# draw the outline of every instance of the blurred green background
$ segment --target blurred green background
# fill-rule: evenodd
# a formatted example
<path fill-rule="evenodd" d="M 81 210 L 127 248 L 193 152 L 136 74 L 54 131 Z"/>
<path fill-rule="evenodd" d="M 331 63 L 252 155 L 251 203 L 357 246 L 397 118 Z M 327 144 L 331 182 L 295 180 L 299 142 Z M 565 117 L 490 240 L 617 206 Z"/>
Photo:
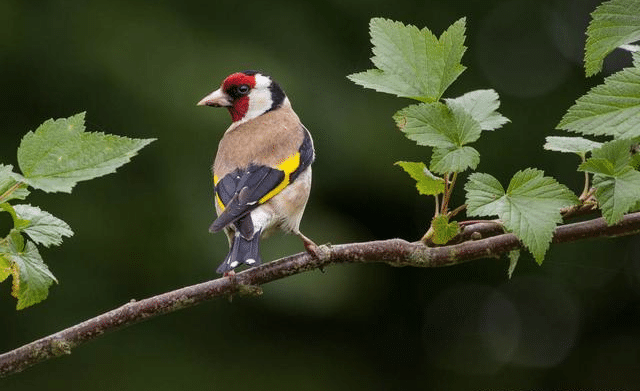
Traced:
<path fill-rule="evenodd" d="M 128 302 L 213 278 L 215 269 L 228 250 L 224 234 L 210 235 L 206 229 L 214 217 L 210 168 L 218 141 L 230 120 L 227 111 L 194 106 L 229 73 L 247 69 L 261 69 L 282 84 L 300 117 L 313 134 L 317 152 L 312 193 L 301 229 L 318 243 L 343 243 L 398 237 L 416 241 L 424 232 L 434 208 L 431 199 L 418 195 L 410 178 L 392 163 L 399 160 L 428 161 L 429 151 L 402 137 L 390 116 L 411 101 L 362 89 L 347 80 L 346 75 L 370 68 L 369 19 L 377 15 L 429 28 L 438 35 L 459 17 L 467 16 L 467 51 L 462 61 L 468 68 L 445 95 L 450 98 L 478 88 L 495 88 L 502 97 L 501 112 L 513 122 L 473 144 L 483 155 L 478 171 L 491 173 L 505 183 L 517 169 L 537 166 L 578 192 L 582 189 L 574 157 L 544 151 L 541 146 L 572 102 L 603 78 L 585 79 L 581 62 L 586 24 L 598 1 L 413 1 L 409 0 L 225 1 L 46 1 L 0 0 L 0 162 L 16 165 L 16 150 L 22 136 L 45 120 L 87 111 L 88 129 L 133 137 L 159 139 L 115 174 L 79 184 L 71 195 L 33 192 L 28 201 L 67 221 L 76 233 L 59 248 L 42 249 L 42 255 L 59 281 L 42 304 L 16 313 L 9 280 L 0 285 L 0 351 L 7 351 Z M 511 281 L 506 277 L 507 260 L 488 259 L 441 269 L 392 268 L 385 265 L 341 265 L 267 284 L 261 298 L 218 300 L 125 329 L 80 347 L 70 356 L 43 363 L 0 382 L 0 390 L 165 390 L 188 389 L 339 390 L 440 389 L 444 390 L 535 389 L 634 389 L 640 382 L 640 262 L 638 237 L 554 245 L 540 268 L 524 253 Z M 303 250 L 298 238 L 279 235 L 263 243 L 263 258 L 270 260 Z M 630 63 L 628 57 L 614 53 L 605 64 L 604 76 Z M 2 236 L 9 227 L 9 216 L 0 214 Z M 453 203 L 464 202 L 461 186 Z"/>

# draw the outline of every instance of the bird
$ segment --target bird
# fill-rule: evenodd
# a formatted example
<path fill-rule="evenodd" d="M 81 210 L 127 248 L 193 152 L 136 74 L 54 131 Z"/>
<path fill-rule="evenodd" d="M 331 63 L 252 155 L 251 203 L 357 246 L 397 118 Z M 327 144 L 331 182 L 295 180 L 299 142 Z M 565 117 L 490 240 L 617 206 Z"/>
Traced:
<path fill-rule="evenodd" d="M 248 70 L 231 74 L 225 78 L 218 89 L 208 94 L 198 102 L 198 106 L 226 107 L 230 113 L 232 122 L 220 140 L 213 165 L 214 201 L 217 217 L 208 230 L 213 233 L 224 230 L 229 242 L 229 253 L 217 269 L 217 273 L 225 275 L 234 274 L 234 269 L 243 264 L 254 268 L 262 263 L 260 252 L 260 240 L 267 237 L 277 229 L 297 235 L 301 239 L 306 250 L 313 256 L 317 256 L 317 244 L 301 233 L 299 226 L 310 194 L 312 175 L 311 166 L 315 159 L 314 143 L 309 130 L 303 125 L 282 88 L 271 76 L 255 70 Z"/>

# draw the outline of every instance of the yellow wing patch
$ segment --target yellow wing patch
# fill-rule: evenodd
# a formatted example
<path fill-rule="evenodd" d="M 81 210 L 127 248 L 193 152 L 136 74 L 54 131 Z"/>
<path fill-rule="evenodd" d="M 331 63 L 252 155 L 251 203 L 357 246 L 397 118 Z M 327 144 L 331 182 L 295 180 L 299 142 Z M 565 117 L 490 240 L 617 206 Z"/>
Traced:
<path fill-rule="evenodd" d="M 276 168 L 284 172 L 285 176 L 281 183 L 260 199 L 259 202 L 260 204 L 264 203 L 277 194 L 290 184 L 290 175 L 299 167 L 300 163 L 300 152 L 296 152 L 296 153 L 290 156 L 286 159 L 276 166 Z"/>
<path fill-rule="evenodd" d="M 214 196 L 216 204 L 219 206 L 220 210 L 220 212 L 223 212 L 225 210 L 225 206 L 222 202 L 217 193 L 218 192 L 214 192 L 215 195 Z M 217 186 L 218 183 L 220 179 L 214 174 L 213 178 L 214 182 L 214 187 Z"/>

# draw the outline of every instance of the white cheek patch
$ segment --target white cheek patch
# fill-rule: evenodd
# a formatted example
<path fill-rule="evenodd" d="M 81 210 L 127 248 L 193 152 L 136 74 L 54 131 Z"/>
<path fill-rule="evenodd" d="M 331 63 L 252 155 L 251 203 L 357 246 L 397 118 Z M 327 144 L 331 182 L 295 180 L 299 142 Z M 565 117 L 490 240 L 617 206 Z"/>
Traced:
<path fill-rule="evenodd" d="M 260 74 L 256 74 L 255 77 L 256 83 L 249 95 L 249 106 L 244 118 L 248 120 L 256 117 L 266 112 L 271 108 L 272 104 L 271 92 L 269 88 L 271 84 L 271 79 Z"/>
<path fill-rule="evenodd" d="M 256 73 L 254 77 L 256 82 L 254 88 L 259 89 L 268 88 L 271 84 L 271 80 L 270 78 L 259 73 Z"/>
<path fill-rule="evenodd" d="M 266 89 L 255 89 L 250 93 L 249 98 L 249 105 L 247 113 L 245 114 L 245 118 L 250 119 L 254 118 L 264 113 L 271 108 L 272 104 L 271 93 L 267 87 Z"/>

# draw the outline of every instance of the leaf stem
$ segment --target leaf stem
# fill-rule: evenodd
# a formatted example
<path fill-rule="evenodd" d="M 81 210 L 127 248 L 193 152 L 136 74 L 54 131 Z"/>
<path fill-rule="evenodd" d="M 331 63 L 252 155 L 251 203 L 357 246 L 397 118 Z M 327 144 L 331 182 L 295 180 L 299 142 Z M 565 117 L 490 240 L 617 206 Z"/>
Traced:
<path fill-rule="evenodd" d="M 448 214 L 449 218 L 451 218 L 455 216 L 462 211 L 466 209 L 467 205 L 468 204 L 464 204 L 456 208 Z"/>
<path fill-rule="evenodd" d="M 450 173 L 445 174 L 445 192 L 443 196 L 443 201 L 441 211 L 442 214 L 447 214 L 449 201 L 450 201 L 452 191 L 457 178 L 457 172 L 454 172 L 450 180 L 449 177 Z"/>
<path fill-rule="evenodd" d="M 578 199 L 583 202 L 587 200 L 589 196 L 590 184 L 590 179 L 589 174 L 590 173 L 586 172 L 584 173 L 585 177 L 585 181 L 583 191 Z"/>
<path fill-rule="evenodd" d="M 423 244 L 428 245 L 435 232 L 433 228 L 433 224 L 431 224 L 428 230 L 423 236 L 420 240 Z"/>
<path fill-rule="evenodd" d="M 25 184 L 24 182 L 18 181 L 1 195 L 0 196 L 0 203 L 2 203 L 14 192 Z"/>

